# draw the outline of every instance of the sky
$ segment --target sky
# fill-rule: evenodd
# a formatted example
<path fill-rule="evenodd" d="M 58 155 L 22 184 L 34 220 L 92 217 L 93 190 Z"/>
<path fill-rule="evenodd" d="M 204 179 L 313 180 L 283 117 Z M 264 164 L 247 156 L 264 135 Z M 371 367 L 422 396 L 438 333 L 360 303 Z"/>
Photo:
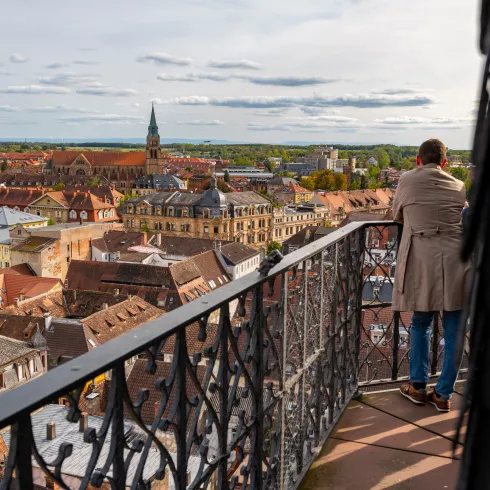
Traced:
<path fill-rule="evenodd" d="M 120 0 L 69 2 L 54 0 L 3 0 L 0 51 L 0 138 L 145 138 L 153 101 L 161 137 L 270 143 L 293 142 L 418 144 L 425 139 L 438 136 L 451 148 L 470 148 L 482 60 L 477 48 L 478 0 L 216 0 Z"/>

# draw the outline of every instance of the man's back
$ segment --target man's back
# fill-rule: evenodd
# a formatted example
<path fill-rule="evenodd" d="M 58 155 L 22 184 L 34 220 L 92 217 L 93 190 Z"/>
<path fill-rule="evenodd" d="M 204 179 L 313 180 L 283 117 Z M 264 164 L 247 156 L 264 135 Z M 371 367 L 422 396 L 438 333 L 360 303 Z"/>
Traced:
<path fill-rule="evenodd" d="M 394 205 L 394 220 L 403 222 L 405 226 L 410 226 L 415 232 L 433 228 L 448 229 L 453 229 L 461 226 L 461 211 L 465 202 L 465 184 L 443 171 L 437 164 L 429 164 L 405 173 L 401 179 L 396 193 Z"/>

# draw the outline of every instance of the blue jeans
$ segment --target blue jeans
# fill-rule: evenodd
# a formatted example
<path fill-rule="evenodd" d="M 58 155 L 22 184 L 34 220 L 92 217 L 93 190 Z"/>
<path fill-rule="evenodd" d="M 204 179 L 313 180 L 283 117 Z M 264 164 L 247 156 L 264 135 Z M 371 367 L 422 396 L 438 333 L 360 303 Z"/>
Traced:
<path fill-rule="evenodd" d="M 462 358 L 458 352 L 457 346 L 462 310 L 455 311 L 444 311 L 442 323 L 444 334 L 444 350 L 442 370 L 435 389 L 438 394 L 445 400 L 451 398 L 454 388 Z M 414 312 L 412 319 L 411 332 L 410 373 L 410 381 L 414 383 L 427 383 L 429 380 L 429 362 L 431 327 L 432 322 L 435 312 Z"/>

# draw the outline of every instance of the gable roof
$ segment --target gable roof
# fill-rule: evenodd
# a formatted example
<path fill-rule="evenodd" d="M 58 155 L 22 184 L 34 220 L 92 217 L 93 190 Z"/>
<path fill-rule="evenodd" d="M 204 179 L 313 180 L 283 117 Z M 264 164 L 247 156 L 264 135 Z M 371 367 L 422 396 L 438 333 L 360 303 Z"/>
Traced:
<path fill-rule="evenodd" d="M 146 152 L 122 152 L 88 151 L 84 152 L 74 151 L 53 151 L 52 165 L 63 166 L 71 165 L 75 161 L 77 157 L 81 155 L 93 166 L 144 166 L 146 162 Z"/>
<path fill-rule="evenodd" d="M 28 276 L 16 274 L 6 274 L 3 278 L 3 289 L 6 291 L 1 293 L 4 305 L 7 306 L 13 304 L 16 298 L 20 300 L 32 298 L 51 291 L 55 289 L 61 289 L 62 285 L 61 280 L 57 278 L 53 278 L 33 276 Z"/>
<path fill-rule="evenodd" d="M 238 242 L 233 242 L 221 246 L 221 254 L 225 259 L 229 263 L 233 265 L 239 264 L 242 262 L 259 254 L 257 250 L 245 245 Z"/>
<path fill-rule="evenodd" d="M 0 335 L 0 367 L 11 363 L 17 359 L 31 355 L 36 353 L 37 349 L 33 348 L 30 344 L 26 342 L 13 339 Z"/>
<path fill-rule="evenodd" d="M 53 199 L 59 204 L 64 207 L 69 208 L 69 203 L 64 194 L 63 191 L 49 191 L 35 199 L 31 201 L 30 205 L 39 205 L 37 204 L 40 200 L 45 199 Z"/>
<path fill-rule="evenodd" d="M 55 244 L 58 240 L 57 238 L 53 238 L 40 236 L 30 236 L 24 241 L 15 246 L 11 247 L 11 251 L 16 251 L 24 253 L 38 253 L 47 248 Z"/>
<path fill-rule="evenodd" d="M 29 265 L 25 263 L 21 263 L 10 267 L 1 269 L 0 272 L 2 274 L 6 274 L 30 276 L 34 276 L 36 275 L 32 269 Z"/>

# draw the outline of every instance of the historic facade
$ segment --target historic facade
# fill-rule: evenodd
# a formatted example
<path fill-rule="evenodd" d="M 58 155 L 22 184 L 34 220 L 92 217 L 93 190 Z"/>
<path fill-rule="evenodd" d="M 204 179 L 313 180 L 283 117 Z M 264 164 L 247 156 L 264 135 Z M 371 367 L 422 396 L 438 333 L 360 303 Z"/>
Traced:
<path fill-rule="evenodd" d="M 76 151 L 54 151 L 51 162 L 46 167 L 46 173 L 63 176 L 98 177 L 102 183 L 112 182 L 119 189 L 130 188 L 136 178 L 145 175 L 162 173 L 163 160 L 160 145 L 160 138 L 153 106 L 147 136 L 146 151 L 113 152 L 97 151 L 88 151 L 84 152 Z"/>
<path fill-rule="evenodd" d="M 128 230 L 134 230 L 163 231 L 166 235 L 213 239 L 218 240 L 231 240 L 260 248 L 266 247 L 272 239 L 272 226 L 273 210 L 272 203 L 264 197 L 254 192 L 230 193 L 225 194 L 216 187 L 216 178 L 212 176 L 210 188 L 202 194 L 184 193 L 177 191 L 158 192 L 151 195 L 136 197 L 126 201 L 122 209 L 123 226 Z"/>

